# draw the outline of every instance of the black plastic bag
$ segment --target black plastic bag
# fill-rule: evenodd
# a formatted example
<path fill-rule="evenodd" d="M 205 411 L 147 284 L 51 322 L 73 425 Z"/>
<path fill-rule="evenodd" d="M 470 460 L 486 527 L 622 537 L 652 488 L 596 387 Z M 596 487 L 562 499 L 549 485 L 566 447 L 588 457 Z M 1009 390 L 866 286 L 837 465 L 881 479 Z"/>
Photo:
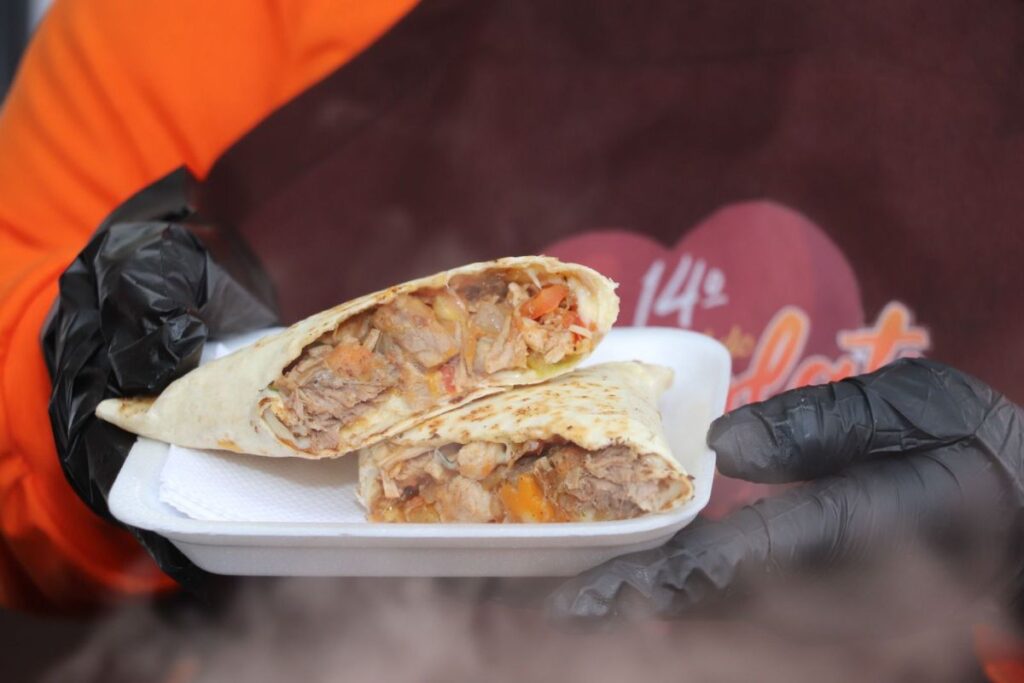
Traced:
<path fill-rule="evenodd" d="M 106 218 L 86 247 L 60 278 L 58 299 L 43 329 L 43 350 L 53 385 L 49 411 L 61 466 L 75 491 L 95 513 L 112 522 L 106 499 L 136 437 L 93 416 L 97 403 L 108 397 L 155 394 L 197 365 L 206 340 L 272 325 L 277 321 L 272 285 L 251 254 L 232 232 L 207 224 L 188 207 L 187 193 L 193 179 L 183 170 L 177 170 L 131 197 Z M 149 531 L 129 528 L 166 573 L 192 591 L 200 591 L 206 576 L 165 539 Z"/>

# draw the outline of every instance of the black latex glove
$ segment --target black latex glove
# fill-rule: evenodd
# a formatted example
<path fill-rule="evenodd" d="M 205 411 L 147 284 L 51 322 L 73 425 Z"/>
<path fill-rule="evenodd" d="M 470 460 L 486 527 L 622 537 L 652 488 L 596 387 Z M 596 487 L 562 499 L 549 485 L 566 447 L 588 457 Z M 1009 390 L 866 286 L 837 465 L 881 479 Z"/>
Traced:
<path fill-rule="evenodd" d="M 993 589 L 1015 590 L 1022 563 L 1017 546 L 1024 503 L 1022 410 L 980 381 L 931 360 L 900 360 L 879 371 L 828 385 L 798 389 L 731 412 L 712 423 L 707 443 L 717 452 L 720 471 L 725 475 L 765 483 L 815 480 L 742 509 L 719 521 L 699 521 L 681 531 L 664 547 L 617 558 L 564 584 L 548 600 L 548 609 L 555 617 L 598 618 L 620 614 L 624 601 L 672 617 L 704 602 L 730 594 L 743 579 L 765 573 L 861 561 L 906 543 L 921 543 L 952 568 Z"/>
<path fill-rule="evenodd" d="M 53 386 L 49 410 L 59 458 L 67 478 L 78 495 L 98 514 L 112 522 L 105 499 L 136 437 L 94 417 L 95 407 L 104 398 L 156 393 L 197 365 L 206 339 L 273 325 L 276 319 L 269 282 L 247 250 L 228 232 L 203 223 L 187 206 L 186 195 L 190 179 L 184 171 L 177 171 L 131 197 L 107 218 L 85 248 L 60 278 L 58 300 L 44 328 L 43 347 Z M 149 532 L 130 529 L 166 573 L 192 588 L 197 588 L 203 575 L 164 538 Z M 207 247 L 221 249 L 225 257 L 215 263 Z"/>

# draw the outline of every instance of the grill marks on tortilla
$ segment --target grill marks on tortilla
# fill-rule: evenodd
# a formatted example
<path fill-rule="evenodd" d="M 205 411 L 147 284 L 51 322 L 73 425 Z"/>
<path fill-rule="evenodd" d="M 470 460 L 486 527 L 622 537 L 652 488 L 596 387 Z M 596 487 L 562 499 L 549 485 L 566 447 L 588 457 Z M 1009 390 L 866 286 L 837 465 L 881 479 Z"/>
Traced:
<path fill-rule="evenodd" d="M 472 442 L 465 445 L 450 444 L 437 448 L 421 448 L 382 444 L 366 449 L 362 455 L 377 465 L 379 490 L 370 498 L 370 520 L 390 522 L 562 522 L 620 520 L 670 508 L 691 495 L 690 478 L 673 469 L 658 455 L 642 454 L 627 446 L 615 445 L 591 452 L 559 438 L 508 445 L 486 442 Z"/>
<path fill-rule="evenodd" d="M 331 451 L 338 446 L 340 429 L 357 421 L 367 411 L 397 393 L 410 413 L 456 401 L 481 383 L 480 379 L 502 371 L 531 369 L 542 373 L 591 349 L 591 337 L 569 328 L 592 329 L 577 314 L 575 297 L 563 276 L 546 276 L 544 281 L 522 271 L 502 269 L 454 277 L 445 288 L 427 289 L 395 296 L 390 301 L 353 316 L 306 348 L 270 387 L 280 393 L 284 410 L 264 410 L 264 417 L 280 439 L 293 441 L 311 452 Z"/>

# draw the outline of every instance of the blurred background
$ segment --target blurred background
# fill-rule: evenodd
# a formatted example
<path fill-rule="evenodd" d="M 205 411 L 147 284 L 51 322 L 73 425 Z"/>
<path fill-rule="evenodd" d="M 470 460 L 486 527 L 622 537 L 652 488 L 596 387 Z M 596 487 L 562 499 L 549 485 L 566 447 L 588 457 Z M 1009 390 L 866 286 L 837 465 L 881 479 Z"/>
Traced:
<path fill-rule="evenodd" d="M 0 5 L 0 101 L 6 94 L 18 64 L 20 56 L 34 27 L 50 5 L 51 0 L 4 0 Z"/>

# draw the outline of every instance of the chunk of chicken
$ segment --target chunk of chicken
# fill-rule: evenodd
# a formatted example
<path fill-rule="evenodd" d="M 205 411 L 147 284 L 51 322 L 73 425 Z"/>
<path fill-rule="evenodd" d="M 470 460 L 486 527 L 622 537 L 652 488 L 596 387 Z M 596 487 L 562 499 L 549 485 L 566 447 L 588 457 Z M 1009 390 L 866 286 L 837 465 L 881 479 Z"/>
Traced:
<path fill-rule="evenodd" d="M 514 368 L 523 368 L 527 366 L 528 351 L 526 342 L 512 322 L 511 315 L 505 319 L 500 335 L 490 345 L 483 356 L 483 365 L 485 373 L 492 374 L 504 370 Z"/>
<path fill-rule="evenodd" d="M 493 495 L 487 491 L 476 481 L 462 477 L 456 477 L 438 491 L 436 505 L 442 521 L 459 522 L 491 522 L 494 518 L 493 508 L 494 500 Z"/>
<path fill-rule="evenodd" d="M 530 350 L 541 354 L 546 363 L 557 363 L 573 352 L 575 348 L 575 337 L 571 331 L 564 329 L 559 329 L 536 322 L 527 318 L 523 318 L 519 321 L 522 331 L 522 336 Z"/>
<path fill-rule="evenodd" d="M 479 481 L 487 477 L 497 466 L 508 462 L 509 456 L 506 447 L 502 444 L 486 442 L 472 442 L 461 447 L 456 457 L 460 475 Z"/>

